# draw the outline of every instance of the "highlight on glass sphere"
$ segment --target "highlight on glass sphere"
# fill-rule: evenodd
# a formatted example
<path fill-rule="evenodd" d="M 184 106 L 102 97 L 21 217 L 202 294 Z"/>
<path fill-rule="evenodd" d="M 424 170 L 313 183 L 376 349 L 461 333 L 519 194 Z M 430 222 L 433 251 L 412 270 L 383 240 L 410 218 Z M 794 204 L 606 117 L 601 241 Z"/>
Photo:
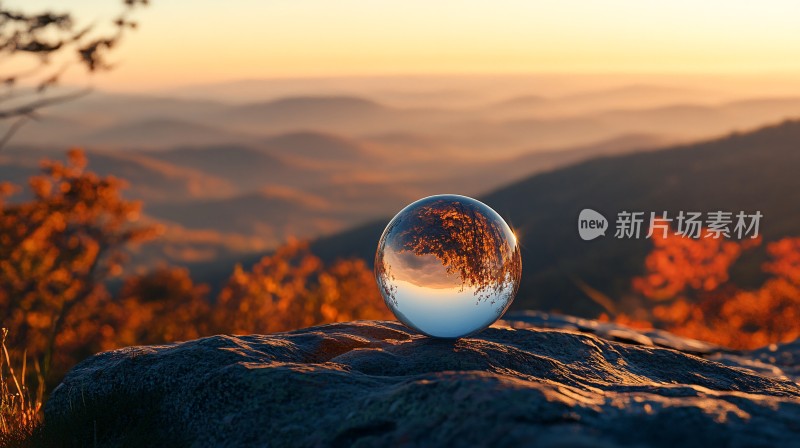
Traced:
<path fill-rule="evenodd" d="M 385 302 L 397 318 L 407 326 L 429 336 L 444 338 L 459 338 L 479 332 L 498 320 L 511 304 L 517 291 L 521 275 L 521 257 L 518 242 L 513 232 L 499 214 L 482 202 L 461 195 L 438 195 L 421 199 L 405 207 L 389 223 L 380 238 L 375 260 L 375 276 Z"/>

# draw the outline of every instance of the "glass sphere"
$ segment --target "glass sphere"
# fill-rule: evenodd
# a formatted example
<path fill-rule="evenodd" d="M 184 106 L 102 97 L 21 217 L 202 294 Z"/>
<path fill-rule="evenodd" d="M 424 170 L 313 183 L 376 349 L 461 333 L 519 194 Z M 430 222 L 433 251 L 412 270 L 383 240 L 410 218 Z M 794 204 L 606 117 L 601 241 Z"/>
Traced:
<path fill-rule="evenodd" d="M 375 276 L 385 302 L 401 323 L 429 336 L 444 338 L 457 338 L 473 334 L 484 329 L 501 317 L 511 304 L 517 291 L 521 275 L 521 254 L 515 235 L 499 214 L 486 205 L 472 198 L 456 195 L 438 195 L 421 199 L 405 207 L 389 223 L 380 238 L 375 260 Z"/>

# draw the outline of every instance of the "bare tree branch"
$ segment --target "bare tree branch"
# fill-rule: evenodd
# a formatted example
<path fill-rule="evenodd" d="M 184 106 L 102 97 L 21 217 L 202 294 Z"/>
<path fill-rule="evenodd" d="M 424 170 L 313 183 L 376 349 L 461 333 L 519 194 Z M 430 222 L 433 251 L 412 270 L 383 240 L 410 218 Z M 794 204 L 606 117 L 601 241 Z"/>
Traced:
<path fill-rule="evenodd" d="M 10 10 L 0 1 L 0 54 L 2 62 L 7 62 L 16 56 L 32 55 L 39 58 L 39 64 L 32 68 L 18 73 L 0 75 L 0 82 L 8 88 L 0 98 L 0 103 L 12 100 L 16 103 L 23 102 L 25 98 L 38 96 L 58 85 L 61 77 L 68 68 L 76 64 L 82 65 L 89 72 L 112 69 L 114 65 L 107 61 L 108 52 L 115 48 L 127 30 L 135 29 L 138 23 L 128 18 L 133 9 L 149 4 L 148 0 L 121 0 L 122 12 L 107 22 L 112 28 L 104 33 L 98 30 L 94 23 L 76 28 L 76 20 L 71 13 L 38 12 L 32 13 Z M 87 90 L 36 100 L 31 99 L 24 104 L 0 110 L 0 120 L 11 120 L 18 118 L 8 129 L 0 140 L 0 150 L 19 129 L 26 122 L 40 109 L 82 97 L 92 90 Z M 54 57 L 73 54 L 74 62 L 64 64 L 57 70 L 48 70 Z M 33 91 L 17 94 L 16 87 L 22 78 L 35 78 Z"/>
<path fill-rule="evenodd" d="M 23 105 L 5 110 L 0 110 L 0 120 L 23 116 L 28 116 L 34 113 L 38 110 L 42 108 L 66 102 L 86 96 L 93 91 L 91 88 L 87 88 L 80 91 L 47 98 L 43 98 Z"/>
<path fill-rule="evenodd" d="M 31 117 L 24 116 L 18 118 L 9 128 L 5 133 L 0 141 L 0 150 L 2 150 L 14 135 Z"/>

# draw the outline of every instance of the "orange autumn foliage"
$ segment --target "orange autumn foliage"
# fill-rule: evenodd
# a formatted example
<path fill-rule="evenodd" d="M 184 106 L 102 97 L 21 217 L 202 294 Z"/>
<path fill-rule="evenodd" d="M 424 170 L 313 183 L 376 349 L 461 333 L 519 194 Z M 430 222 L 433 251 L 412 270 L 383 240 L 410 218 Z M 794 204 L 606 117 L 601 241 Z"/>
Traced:
<path fill-rule="evenodd" d="M 607 312 L 601 312 L 596 319 L 600 322 L 614 322 L 618 324 L 626 326 L 630 328 L 643 330 L 652 329 L 653 327 L 652 323 L 648 320 L 641 320 L 623 313 L 616 314 L 613 319 Z"/>
<path fill-rule="evenodd" d="M 99 309 L 107 302 L 103 281 L 120 272 L 124 259 L 122 247 L 152 237 L 152 228 L 133 225 L 138 218 L 139 204 L 122 198 L 119 192 L 123 182 L 113 177 L 101 177 L 85 171 L 86 159 L 81 151 L 73 150 L 68 153 L 68 163 L 46 161 L 42 163 L 43 174 L 29 179 L 33 200 L 19 203 L 6 202 L 16 188 L 7 184 L 0 190 L 0 316 L 4 326 L 9 327 L 13 346 L 27 346 L 29 354 L 41 358 L 43 371 L 47 375 L 57 354 L 79 349 L 75 344 L 91 349 L 96 348 L 98 340 L 94 326 L 86 322 L 86 308 Z"/>
<path fill-rule="evenodd" d="M 31 179 L 32 200 L 12 203 L 7 200 L 17 187 L 0 183 L 0 317 L 14 339 L 13 346 L 27 348 L 27 356 L 43 365 L 51 385 L 70 367 L 80 360 L 98 351 L 139 344 L 156 344 L 197 338 L 218 333 L 246 333 L 282 331 L 343 320 L 389 318 L 390 314 L 379 294 L 371 271 L 362 260 L 340 260 L 327 265 L 311 253 L 305 243 L 292 242 L 260 260 L 249 273 L 238 266 L 217 298 L 210 298 L 208 286 L 194 283 L 188 269 L 163 265 L 150 272 L 127 276 L 113 297 L 106 287 L 108 280 L 122 271 L 126 246 L 154 237 L 155 228 L 137 225 L 139 204 L 120 197 L 123 182 L 112 177 L 100 177 L 86 170 L 87 161 L 81 151 L 72 150 L 67 163 L 43 162 L 43 174 Z"/>
<path fill-rule="evenodd" d="M 739 257 L 743 250 L 758 244 L 760 240 L 748 240 L 742 244 L 721 239 L 706 238 L 695 239 L 669 234 L 666 238 L 652 237 L 654 249 L 644 262 L 649 274 L 633 279 L 633 288 L 652 300 L 658 301 L 672 298 L 686 289 L 712 291 L 728 281 L 728 269 Z"/>
<path fill-rule="evenodd" d="M 187 269 L 183 268 L 162 266 L 142 275 L 132 276 L 126 279 L 117 298 L 109 309 L 115 316 L 115 324 L 104 329 L 108 336 L 108 348 L 123 346 L 159 343 L 190 340 L 209 335 L 212 330 L 209 317 L 211 307 L 207 298 L 208 286 L 194 284 Z"/>
<path fill-rule="evenodd" d="M 787 238 L 766 245 L 771 261 L 764 264 L 763 271 L 772 275 L 757 290 L 742 290 L 729 281 L 728 270 L 744 251 L 760 244 L 760 239 L 737 242 L 711 239 L 692 239 L 671 235 L 666 238 L 653 238 L 654 248 L 645 261 L 647 273 L 633 280 L 633 289 L 654 304 L 642 304 L 653 325 L 683 336 L 704 340 L 733 348 L 750 349 L 773 343 L 792 341 L 800 336 L 800 238 Z M 613 320 L 624 324 L 634 320 L 623 312 Z"/>
<path fill-rule="evenodd" d="M 306 243 L 291 242 L 276 251 L 272 256 L 265 257 L 253 267 L 252 272 L 245 272 L 239 265 L 218 298 L 214 313 L 217 326 L 233 333 L 265 333 L 295 329 L 322 323 L 362 319 L 384 319 L 392 317 L 380 296 L 371 271 L 362 260 L 339 260 L 326 268 L 318 257 L 311 254 Z"/>

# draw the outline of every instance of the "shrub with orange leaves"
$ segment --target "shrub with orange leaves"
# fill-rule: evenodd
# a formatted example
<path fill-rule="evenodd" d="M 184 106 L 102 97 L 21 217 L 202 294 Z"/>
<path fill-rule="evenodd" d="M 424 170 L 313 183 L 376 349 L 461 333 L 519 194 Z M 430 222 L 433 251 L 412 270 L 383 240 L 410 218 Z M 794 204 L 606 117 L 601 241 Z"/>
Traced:
<path fill-rule="evenodd" d="M 86 159 L 80 150 L 71 150 L 66 163 L 46 161 L 42 164 L 44 174 L 30 178 L 30 188 L 33 194 L 33 200 L 19 203 L 9 203 L 5 200 L 13 189 L 7 185 L 2 189 L 0 203 L 0 316 L 4 325 L 12 330 L 13 346 L 24 342 L 30 354 L 41 358 L 44 374 L 50 373 L 54 353 L 64 347 L 59 344 L 65 340 L 74 340 L 82 346 L 90 346 L 96 342 L 95 328 L 78 328 L 93 325 L 76 318 L 76 309 L 91 303 L 98 309 L 108 300 L 102 282 L 110 276 L 120 272 L 124 246 L 150 238 L 153 228 L 133 225 L 138 218 L 139 204 L 122 198 L 119 192 L 124 183 L 113 177 L 101 177 L 85 170 Z"/>
<path fill-rule="evenodd" d="M 176 267 L 163 266 L 141 275 L 131 276 L 126 279 L 116 300 L 111 308 L 111 313 L 115 315 L 114 322 L 109 322 L 105 328 L 107 348 L 144 344 L 158 344 L 168 342 L 189 340 L 209 335 L 211 331 L 209 319 L 211 308 L 207 298 L 208 287 L 202 284 L 198 285 L 192 281 L 188 269 Z"/>
<path fill-rule="evenodd" d="M 395 319 L 385 304 L 375 281 L 373 272 L 362 259 L 339 259 L 322 271 L 318 278 L 318 284 L 313 290 L 317 293 L 311 296 L 306 306 L 308 311 L 312 310 L 316 321 L 308 325 L 355 320 L 368 320 Z"/>
<path fill-rule="evenodd" d="M 307 244 L 294 241 L 278 249 L 273 255 L 265 257 L 253 267 L 252 272 L 245 272 L 239 265 L 218 297 L 214 312 L 214 321 L 219 329 L 235 333 L 265 333 L 295 329 L 318 324 L 347 320 L 389 318 L 390 314 L 381 299 L 371 271 L 362 260 L 339 260 L 326 268 L 319 258 L 311 254 Z"/>
<path fill-rule="evenodd" d="M 800 285 L 800 238 L 786 238 L 774 243 L 768 244 L 767 251 L 774 260 L 764 265 L 764 270 L 778 277 L 783 278 L 796 285 Z"/>
<path fill-rule="evenodd" d="M 764 271 L 773 275 L 756 290 L 742 290 L 729 282 L 728 270 L 744 251 L 761 243 L 760 239 L 744 240 L 740 242 L 712 239 L 692 239 L 671 235 L 666 238 L 653 238 L 654 249 L 644 262 L 648 273 L 633 280 L 633 289 L 655 305 L 642 304 L 650 321 L 656 326 L 684 336 L 708 341 L 735 348 L 754 348 L 771 343 L 790 341 L 800 337 L 800 238 L 786 238 L 767 245 L 767 252 L 773 259 L 763 266 Z M 631 320 L 625 313 L 614 317 L 617 322 L 624 323 Z"/>
<path fill-rule="evenodd" d="M 728 269 L 737 260 L 744 249 L 758 244 L 759 240 L 751 240 L 741 243 L 711 238 L 695 239 L 669 234 L 665 239 L 654 235 L 652 239 L 654 248 L 645 261 L 645 266 L 648 272 L 646 276 L 634 278 L 632 288 L 653 301 L 668 300 L 689 289 L 707 291 L 714 291 L 728 280 Z"/>

